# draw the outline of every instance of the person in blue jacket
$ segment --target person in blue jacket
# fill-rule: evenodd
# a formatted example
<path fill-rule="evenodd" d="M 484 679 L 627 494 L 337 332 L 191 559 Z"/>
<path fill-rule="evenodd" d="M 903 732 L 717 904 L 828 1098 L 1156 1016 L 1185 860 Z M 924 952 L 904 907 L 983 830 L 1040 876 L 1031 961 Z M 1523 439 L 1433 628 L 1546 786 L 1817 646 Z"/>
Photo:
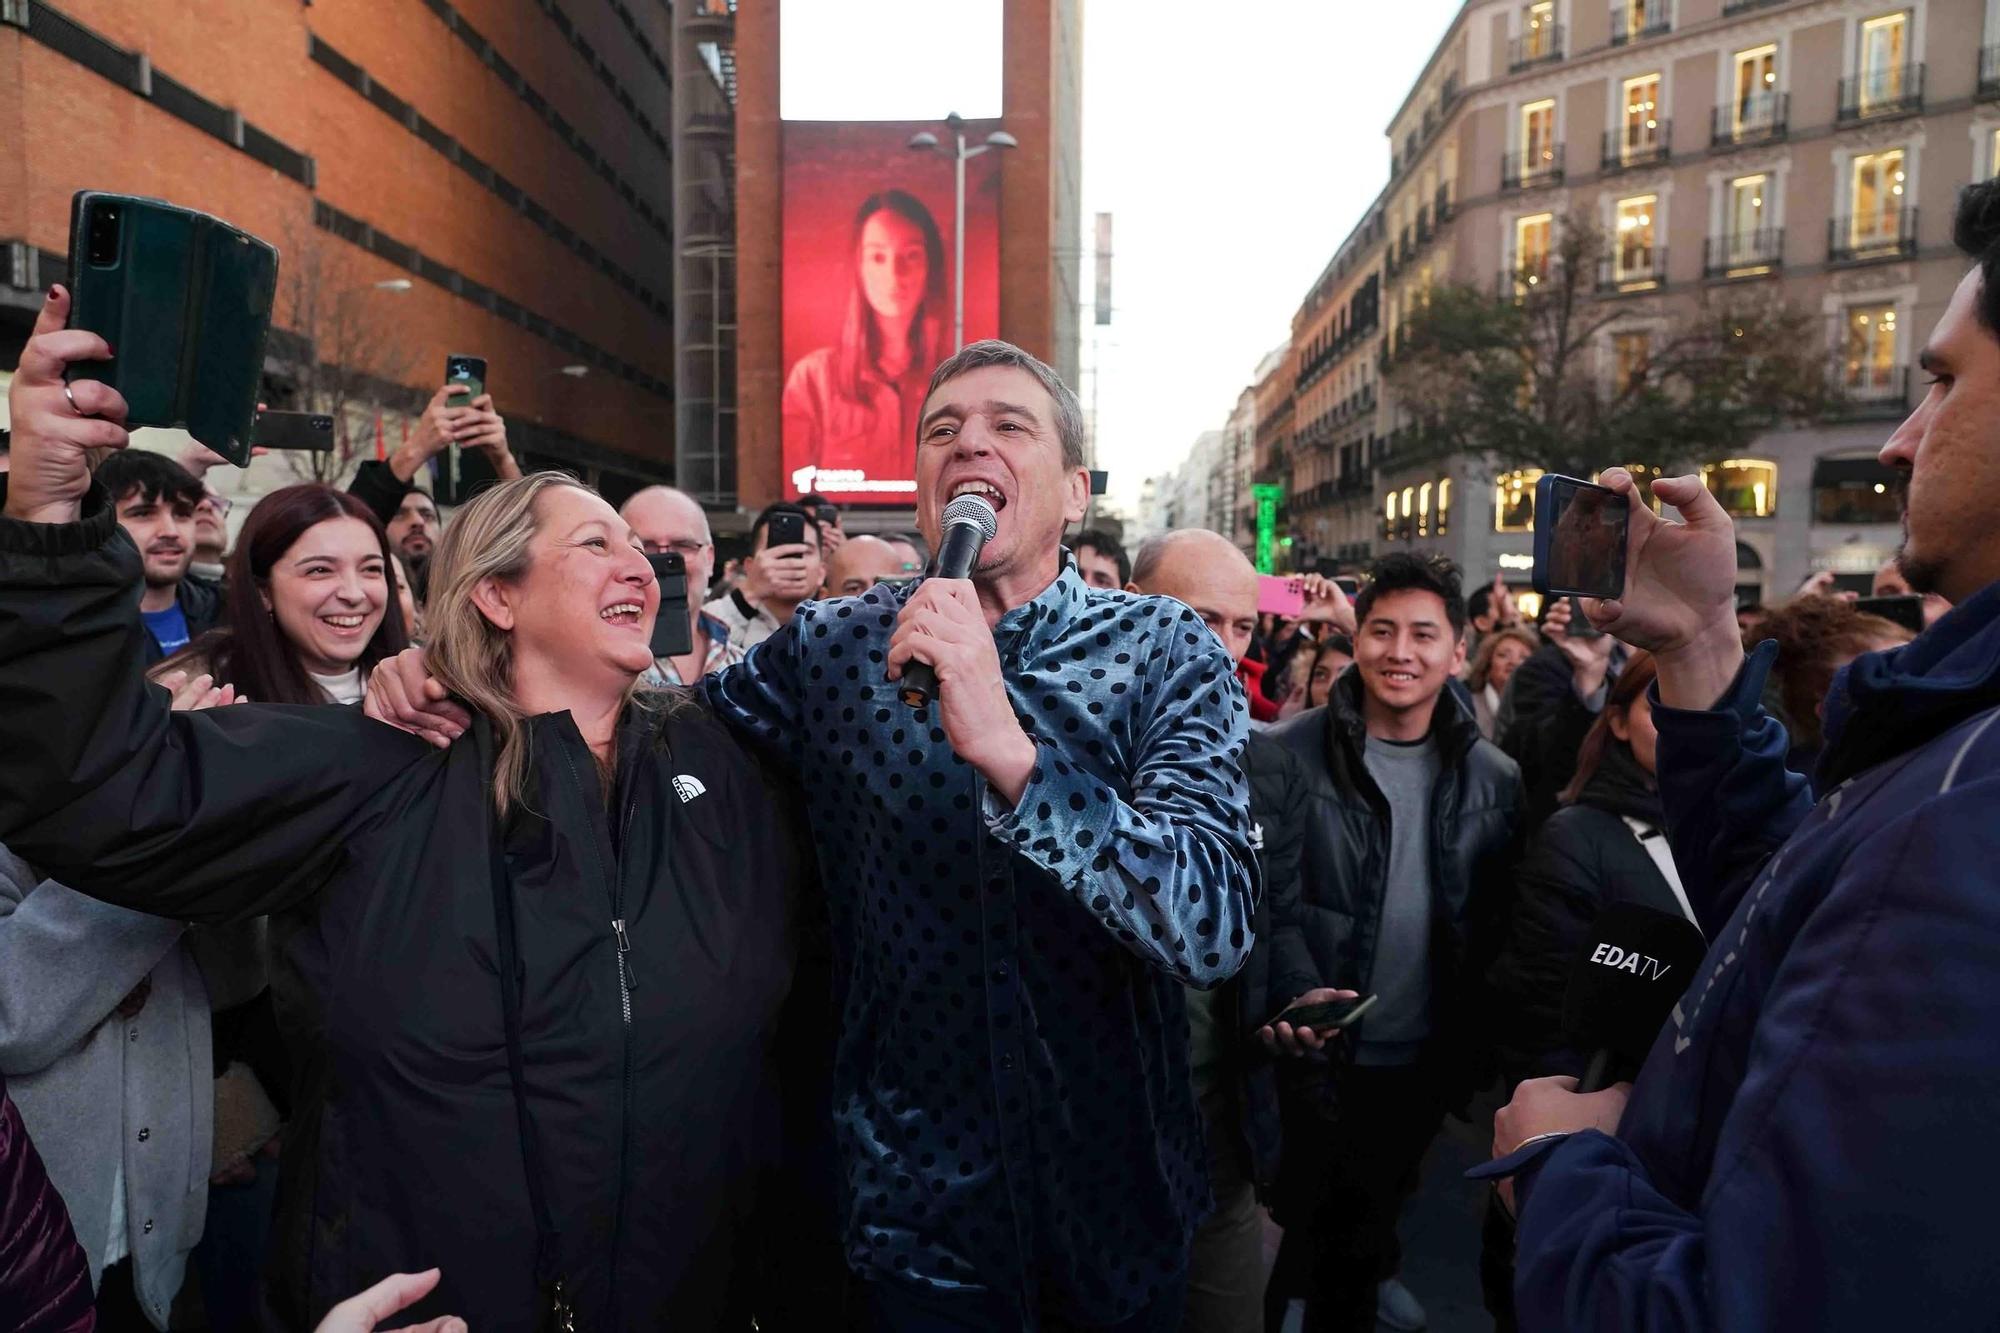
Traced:
<path fill-rule="evenodd" d="M 1686 521 L 1667 524 L 1641 504 L 1628 474 L 1605 474 L 1632 502 L 1626 597 L 1586 609 L 1596 624 L 1658 657 L 1659 776 L 1676 863 L 1711 947 L 1633 1084 L 1584 1096 L 1566 1077 L 1526 1081 L 1496 1120 L 1494 1175 L 1508 1176 L 1520 1220 L 1515 1299 L 1526 1329 L 1880 1330 L 1918 1321 L 1934 1328 L 1991 1327 L 2000 1313 L 2000 1265 L 1992 1261 L 2000 1164 L 1990 1145 L 2000 1098 L 2000 654 L 2000 250 L 2000 181 L 1962 193 L 1954 240 L 1974 261 L 1920 355 L 1929 389 L 1880 455 L 1908 478 L 1901 564 L 1912 586 L 1960 605 L 1909 646 L 1860 658 L 1837 679 L 1827 707 L 1827 745 L 1812 784 L 1785 770 L 1786 734 L 1759 706 L 1773 645 L 1744 656 L 1732 608 L 1735 550 L 1731 521 L 1694 477 L 1653 487 Z"/>

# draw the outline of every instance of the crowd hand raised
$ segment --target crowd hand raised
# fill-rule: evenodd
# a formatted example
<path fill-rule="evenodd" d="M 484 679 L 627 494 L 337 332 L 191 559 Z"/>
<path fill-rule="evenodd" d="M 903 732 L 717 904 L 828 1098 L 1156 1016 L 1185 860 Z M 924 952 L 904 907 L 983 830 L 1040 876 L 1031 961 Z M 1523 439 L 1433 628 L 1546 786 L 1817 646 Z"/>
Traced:
<path fill-rule="evenodd" d="M 375 1333 L 382 1322 L 428 1295 L 437 1286 L 441 1272 L 436 1268 L 415 1274 L 393 1274 L 371 1287 L 333 1307 L 317 1326 L 315 1333 Z M 443 1316 L 418 1325 L 406 1326 L 394 1333 L 468 1333 L 465 1321 L 457 1316 Z"/>
<path fill-rule="evenodd" d="M 763 548 L 745 561 L 742 590 L 746 599 L 754 605 L 760 605 L 766 600 L 797 602 L 813 596 L 818 590 L 809 573 L 808 564 L 813 549 L 803 542 Z"/>
<path fill-rule="evenodd" d="M 401 481 L 410 482 L 424 464 L 445 450 L 453 441 L 458 430 L 474 417 L 474 409 L 464 401 L 466 385 L 449 383 L 436 390 L 405 440 L 390 458 L 391 471 Z"/>
<path fill-rule="evenodd" d="M 201 674 L 190 677 L 186 670 L 174 670 L 160 675 L 155 682 L 167 690 L 171 697 L 170 708 L 175 711 L 195 711 L 247 702 L 247 699 L 238 695 L 234 685 L 216 686 L 211 675 Z"/>
<path fill-rule="evenodd" d="M 888 680 L 899 680 L 911 660 L 928 663 L 936 674 L 938 696 L 933 703 L 954 753 L 978 770 L 1010 806 L 1019 801 L 1034 767 L 1037 748 L 1019 724 L 1006 692 L 995 640 L 970 580 L 929 578 L 916 589 L 899 614 L 886 662 Z"/>
<path fill-rule="evenodd" d="M 428 673 L 422 648 L 411 648 L 378 663 L 370 674 L 363 707 L 365 715 L 428 741 L 437 748 L 447 748 L 471 726 L 471 714 L 451 699 L 443 684 Z"/>
<path fill-rule="evenodd" d="M 1337 632 L 1353 638 L 1357 627 L 1353 605 L 1343 590 L 1330 579 L 1316 573 L 1303 575 L 1302 582 L 1304 601 L 1298 620 L 1302 623 L 1315 622 L 1328 624 Z"/>
<path fill-rule="evenodd" d="M 1340 1034 L 1339 1028 L 1294 1027 L 1290 1022 L 1280 1021 L 1259 1028 L 1258 1037 L 1268 1051 L 1288 1056 L 1302 1056 L 1322 1049 Z M 1287 1012 L 1305 1005 L 1355 1000 L 1360 994 L 1352 990 L 1322 988 L 1309 991 L 1297 997 L 1286 1008 Z"/>
<path fill-rule="evenodd" d="M 65 372 L 71 363 L 111 360 L 114 350 L 96 333 L 65 328 L 70 306 L 69 290 L 59 285 L 51 289 L 23 351 L 9 390 L 11 456 L 5 516 L 37 523 L 75 522 L 91 483 L 87 450 L 124 448 L 128 442 L 126 402 L 117 390 L 97 380 L 79 379 L 65 391 Z"/>
<path fill-rule="evenodd" d="M 460 410 L 462 414 L 453 425 L 455 440 L 461 448 L 477 449 L 485 453 L 501 479 L 517 479 L 521 473 L 508 445 L 504 421 L 495 408 L 491 394 L 483 394 L 471 401 L 470 405 Z"/>
<path fill-rule="evenodd" d="M 1506 585 L 1504 571 L 1496 571 L 1491 584 L 1491 608 L 1496 617 L 1496 624 L 1503 627 L 1517 625 L 1520 619 L 1518 609 L 1511 593 Z"/>
<path fill-rule="evenodd" d="M 1546 619 L 1544 627 L 1551 641 L 1557 645 L 1571 664 L 1574 684 L 1579 696 L 1587 699 L 1603 684 L 1608 673 L 1615 640 L 1609 635 L 1578 637 L 1571 635 L 1569 631 L 1573 616 L 1570 598 L 1564 597 L 1557 600 Z"/>
<path fill-rule="evenodd" d="M 226 464 L 230 461 L 200 442 L 191 440 L 176 459 L 183 468 L 198 480 L 202 480 L 212 468 Z M 250 451 L 251 458 L 266 456 L 270 451 L 266 446 L 253 446 Z M 257 406 L 260 412 L 266 409 L 263 403 Z"/>

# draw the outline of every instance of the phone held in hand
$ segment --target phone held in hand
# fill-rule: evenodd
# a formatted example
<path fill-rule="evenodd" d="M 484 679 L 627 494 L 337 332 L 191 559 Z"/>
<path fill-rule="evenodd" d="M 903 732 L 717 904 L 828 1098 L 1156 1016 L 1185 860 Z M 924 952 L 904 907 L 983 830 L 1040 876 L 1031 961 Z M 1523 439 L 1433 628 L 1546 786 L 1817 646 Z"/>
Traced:
<path fill-rule="evenodd" d="M 646 555 L 653 570 L 660 592 L 658 611 L 651 634 L 650 649 L 656 659 L 683 656 L 693 651 L 692 629 L 684 558 L 677 551 Z"/>
<path fill-rule="evenodd" d="M 1302 579 L 1290 576 L 1258 575 L 1259 591 L 1258 614 L 1270 613 L 1294 619 L 1300 616 L 1304 607 L 1304 587 Z"/>
<path fill-rule="evenodd" d="M 330 452 L 334 449 L 334 420 L 331 414 L 282 411 L 260 411 L 256 414 L 251 443 L 256 446 L 273 449 Z"/>
<path fill-rule="evenodd" d="M 1545 597 L 1573 595 L 1609 600 L 1623 595 L 1626 572 L 1629 511 L 1627 500 L 1615 490 L 1576 478 L 1547 473 L 1537 481 L 1534 515 L 1533 587 Z"/>
<path fill-rule="evenodd" d="M 446 361 L 445 382 L 454 391 L 448 398 L 446 405 L 456 407 L 470 406 L 473 400 L 486 392 L 487 364 L 485 358 L 467 354 L 449 354 Z M 439 499 L 440 503 L 462 503 L 469 495 L 472 480 L 466 474 L 459 445 L 454 439 L 447 447 L 444 458 L 444 474 L 439 480 L 438 489 L 452 500 Z"/>
<path fill-rule="evenodd" d="M 1351 1000 L 1338 1000 L 1291 1007 L 1274 1016 L 1265 1026 L 1274 1026 L 1282 1020 L 1296 1028 L 1304 1027 L 1317 1031 L 1349 1028 L 1376 1004 L 1379 997 L 1374 993 Z"/>
<path fill-rule="evenodd" d="M 1924 620 L 1924 599 L 1919 594 L 1860 598 L 1853 604 L 1857 611 L 1882 618 L 1910 630 L 1914 634 L 1922 634 L 1926 628 Z"/>
<path fill-rule="evenodd" d="M 803 514 L 781 511 L 770 516 L 766 531 L 766 550 L 783 546 L 804 544 L 805 540 L 805 520 Z"/>
<path fill-rule="evenodd" d="M 100 334 L 115 350 L 111 361 L 73 361 L 67 371 L 69 379 L 96 379 L 118 390 L 127 402 L 127 426 L 179 427 L 233 463 L 248 463 L 277 275 L 278 253 L 271 245 L 215 217 L 153 199 L 85 190 L 73 195 L 70 228 L 71 309 L 68 326 Z"/>

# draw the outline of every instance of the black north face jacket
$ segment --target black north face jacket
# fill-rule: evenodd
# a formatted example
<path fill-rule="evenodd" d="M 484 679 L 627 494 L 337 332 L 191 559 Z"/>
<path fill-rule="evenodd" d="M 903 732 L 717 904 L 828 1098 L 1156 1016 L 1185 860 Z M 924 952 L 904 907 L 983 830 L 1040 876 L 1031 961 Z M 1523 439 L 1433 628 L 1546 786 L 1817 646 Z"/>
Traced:
<path fill-rule="evenodd" d="M 590 751 L 566 712 L 532 719 L 530 795 L 496 839 L 490 735 L 482 725 L 442 753 L 349 709 L 254 706 L 170 715 L 163 691 L 144 682 L 137 554 L 98 493 L 76 525 L 0 522 L 0 819 L 7 845 L 83 893 L 198 923 L 272 916 L 277 1008 L 297 1068 L 268 1291 L 274 1325 L 310 1329 L 333 1304 L 393 1272 L 443 1268 L 439 1289 L 398 1322 L 459 1314 L 476 1330 L 527 1330 L 535 1313 L 535 1237 L 505 1050 L 491 870 L 499 856 L 519 924 L 527 1086 L 559 1238 L 559 1271 L 571 1281 L 585 1330 L 720 1328 L 744 1307 L 749 1222 L 779 1138 L 773 1047 L 793 967 L 793 916 L 807 856 L 754 759 L 692 704 L 632 708 L 621 726 L 615 789 L 607 801 Z"/>

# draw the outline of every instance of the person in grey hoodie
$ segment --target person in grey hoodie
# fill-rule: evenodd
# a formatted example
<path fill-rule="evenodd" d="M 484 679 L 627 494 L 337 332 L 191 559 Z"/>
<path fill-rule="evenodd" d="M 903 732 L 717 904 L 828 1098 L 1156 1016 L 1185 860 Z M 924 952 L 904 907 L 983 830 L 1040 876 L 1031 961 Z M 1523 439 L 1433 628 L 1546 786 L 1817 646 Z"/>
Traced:
<path fill-rule="evenodd" d="M 209 1001 L 182 923 L 100 903 L 37 875 L 27 864 L 0 845 L 0 1072 L 86 1252 L 102 1333 L 165 1328 L 191 1252 L 202 1234 L 212 1150 L 212 1069 Z M 201 707 L 234 699 L 201 679 L 171 681 L 177 707 Z"/>

